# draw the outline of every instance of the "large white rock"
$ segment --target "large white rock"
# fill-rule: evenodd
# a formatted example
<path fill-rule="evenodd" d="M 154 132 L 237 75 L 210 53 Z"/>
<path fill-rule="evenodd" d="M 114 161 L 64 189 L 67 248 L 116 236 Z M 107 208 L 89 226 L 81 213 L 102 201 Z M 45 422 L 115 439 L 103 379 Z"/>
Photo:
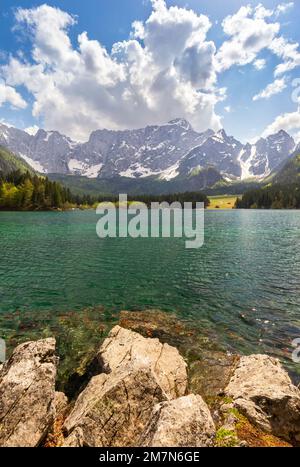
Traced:
<path fill-rule="evenodd" d="M 224 393 L 233 399 L 235 407 L 243 413 L 251 422 L 267 432 L 272 433 L 277 436 L 282 437 L 290 441 L 296 440 L 300 441 L 300 391 L 292 383 L 287 373 L 282 367 L 278 360 L 265 355 L 253 355 L 242 357 Z"/>
<path fill-rule="evenodd" d="M 158 339 L 145 338 L 135 332 L 116 326 L 112 330 L 98 352 L 97 357 L 105 373 L 93 377 L 85 389 L 79 396 L 73 409 L 65 421 L 64 428 L 68 436 L 65 445 L 80 444 L 86 446 L 137 446 L 140 435 L 149 421 L 154 406 L 160 402 L 172 399 L 185 394 L 187 386 L 187 379 L 186 364 L 175 347 L 160 343 Z"/>
<path fill-rule="evenodd" d="M 158 339 L 146 338 L 137 333 L 119 326 L 115 326 L 111 331 L 108 337 L 103 343 L 97 356 L 105 372 L 112 372 L 117 370 L 125 365 L 129 365 L 136 368 L 140 366 L 151 368 L 156 376 L 161 387 L 170 398 L 175 398 L 185 395 L 187 388 L 187 377 L 186 364 L 176 348 L 166 344 L 162 344 Z"/>
<path fill-rule="evenodd" d="M 55 414 L 55 385 L 57 358 L 55 354 L 55 339 L 50 338 L 33 342 L 29 342 L 19 345 L 14 351 L 10 359 L 3 365 L 0 378 L 0 446 L 13 447 L 34 447 L 39 445 L 53 422 Z"/>
<path fill-rule="evenodd" d="M 215 427 L 208 407 L 200 396 L 194 394 L 182 397 L 175 400 L 159 403 L 154 409 L 145 431 L 140 440 L 140 445 L 147 447 L 205 447 L 212 446 L 215 435 Z"/>

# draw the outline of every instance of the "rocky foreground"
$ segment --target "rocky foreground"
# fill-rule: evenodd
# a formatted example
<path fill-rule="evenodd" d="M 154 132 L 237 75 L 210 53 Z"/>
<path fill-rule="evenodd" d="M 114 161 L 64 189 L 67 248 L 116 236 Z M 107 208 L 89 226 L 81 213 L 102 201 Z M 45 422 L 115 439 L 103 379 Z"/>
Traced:
<path fill-rule="evenodd" d="M 293 384 L 278 360 L 264 355 L 253 355 L 234 359 L 226 385 L 219 388 L 219 393 L 212 396 L 190 392 L 196 387 L 191 382 L 191 377 L 195 378 L 194 369 L 191 375 L 187 363 L 176 348 L 155 338 L 147 338 L 136 332 L 117 325 L 111 331 L 95 354 L 90 378 L 83 383 L 78 395 L 69 401 L 63 392 L 56 392 L 56 377 L 59 360 L 56 354 L 55 339 L 51 338 L 21 344 L 14 351 L 10 359 L 0 366 L 0 447 L 21 446 L 103 447 L 118 446 L 171 447 L 257 446 L 288 446 L 300 444 L 300 391 Z M 200 372 L 205 373 L 203 367 Z"/>

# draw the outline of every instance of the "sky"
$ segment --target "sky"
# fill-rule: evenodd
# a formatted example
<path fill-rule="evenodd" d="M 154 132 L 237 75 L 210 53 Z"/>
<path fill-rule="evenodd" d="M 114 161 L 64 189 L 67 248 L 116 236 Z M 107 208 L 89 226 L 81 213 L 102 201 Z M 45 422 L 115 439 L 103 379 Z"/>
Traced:
<path fill-rule="evenodd" d="M 115 129 L 129 129 L 164 123 L 176 118 L 186 118 L 197 131 L 225 129 L 227 133 L 243 141 L 252 141 L 284 129 L 300 141 L 300 30 L 298 26 L 300 15 L 300 2 L 266 0 L 262 1 L 210 0 L 57 0 L 44 2 L 25 0 L 16 1 L 0 0 L 0 121 L 34 133 L 39 128 L 59 131 L 77 141 L 86 141 L 92 131 L 102 128 Z"/>

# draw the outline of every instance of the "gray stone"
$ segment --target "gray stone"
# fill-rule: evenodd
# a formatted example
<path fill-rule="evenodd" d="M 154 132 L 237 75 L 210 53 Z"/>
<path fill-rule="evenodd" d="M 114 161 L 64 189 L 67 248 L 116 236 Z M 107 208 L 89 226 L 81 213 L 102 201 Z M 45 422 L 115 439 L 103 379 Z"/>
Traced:
<path fill-rule="evenodd" d="M 53 422 L 55 414 L 55 408 L 54 404 L 57 357 L 55 357 L 55 339 L 51 338 L 33 342 L 29 342 L 19 345 L 14 351 L 11 357 L 4 365 L 1 373 L 0 384 L 0 446 L 34 447 L 40 444 Z"/>
<path fill-rule="evenodd" d="M 168 399 L 151 368 L 147 367 L 131 367 L 127 365 L 109 374 L 101 374 L 93 377 L 88 385 L 79 396 L 72 411 L 65 421 L 64 428 L 68 435 L 65 445 L 71 446 L 80 438 L 82 445 L 92 447 L 129 446 L 136 446 L 140 434 L 146 426 L 155 404 Z M 77 430 L 75 436 L 73 430 Z M 79 428 L 80 437 L 78 435 Z"/>
<path fill-rule="evenodd" d="M 117 371 L 126 364 L 136 368 L 140 366 L 151 368 L 164 392 L 171 398 L 175 398 L 185 395 L 187 387 L 187 377 L 186 364 L 176 348 L 167 344 L 163 344 L 157 339 L 146 338 L 135 332 L 123 328 L 119 326 L 115 326 L 111 331 L 108 337 L 103 343 L 97 356 L 99 361 L 106 373 L 110 372 Z"/>
<path fill-rule="evenodd" d="M 147 447 L 205 447 L 212 446 L 215 435 L 215 427 L 209 410 L 206 404 L 199 395 L 189 395 L 170 401 L 159 403 L 154 409 L 148 424 L 140 440 L 140 445 Z"/>
<path fill-rule="evenodd" d="M 234 406 L 250 420 L 254 424 L 263 430 L 291 441 L 295 440 L 300 441 L 300 391 L 292 383 L 287 373 L 282 367 L 278 360 L 265 355 L 250 355 L 252 356 L 242 357 L 225 391 L 226 395 L 233 399 Z"/>

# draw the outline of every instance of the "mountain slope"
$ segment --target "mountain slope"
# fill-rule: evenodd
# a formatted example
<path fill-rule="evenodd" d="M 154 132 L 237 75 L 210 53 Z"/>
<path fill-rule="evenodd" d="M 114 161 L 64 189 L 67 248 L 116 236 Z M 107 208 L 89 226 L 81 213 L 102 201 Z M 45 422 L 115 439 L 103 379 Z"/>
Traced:
<path fill-rule="evenodd" d="M 233 138 L 228 136 L 224 130 L 220 130 L 218 133 L 213 134 L 200 145 L 191 150 L 186 156 L 180 164 L 179 169 L 179 173 L 186 175 L 191 174 L 196 168 L 200 169 L 209 165 L 214 165 L 221 173 L 236 177 L 241 177 L 241 168 L 238 162 L 238 156 L 242 148 L 242 144 Z"/>
<path fill-rule="evenodd" d="M 300 183 L 300 146 L 299 149 L 295 154 L 283 167 L 274 177 L 272 181 L 274 185 L 275 184 L 288 185 Z"/>
<path fill-rule="evenodd" d="M 265 180 L 262 186 L 256 189 L 251 189 L 245 192 L 242 198 L 237 201 L 237 207 L 239 208 L 272 209 L 300 209 L 300 144 L 296 150 L 292 158 L 289 159 L 278 172 L 273 174 Z"/>
<path fill-rule="evenodd" d="M 142 179 L 138 179 L 122 177 L 118 177 L 106 179 L 103 178 L 91 179 L 77 175 L 49 174 L 49 178 L 59 182 L 71 189 L 72 192 L 79 195 L 88 194 L 94 196 L 101 194 L 113 194 L 126 193 L 132 195 L 138 195 L 149 194 L 156 195 L 207 190 L 208 187 L 213 186 L 217 183 L 223 180 L 218 171 L 213 168 L 208 168 L 203 170 L 194 176 L 186 178 L 177 178 L 169 181 L 153 177 L 146 177 Z"/>
<path fill-rule="evenodd" d="M 14 171 L 18 170 L 22 173 L 28 172 L 32 174 L 34 172 L 32 168 L 23 160 L 6 149 L 0 146 L 0 174 L 6 175 L 11 172 Z"/>

